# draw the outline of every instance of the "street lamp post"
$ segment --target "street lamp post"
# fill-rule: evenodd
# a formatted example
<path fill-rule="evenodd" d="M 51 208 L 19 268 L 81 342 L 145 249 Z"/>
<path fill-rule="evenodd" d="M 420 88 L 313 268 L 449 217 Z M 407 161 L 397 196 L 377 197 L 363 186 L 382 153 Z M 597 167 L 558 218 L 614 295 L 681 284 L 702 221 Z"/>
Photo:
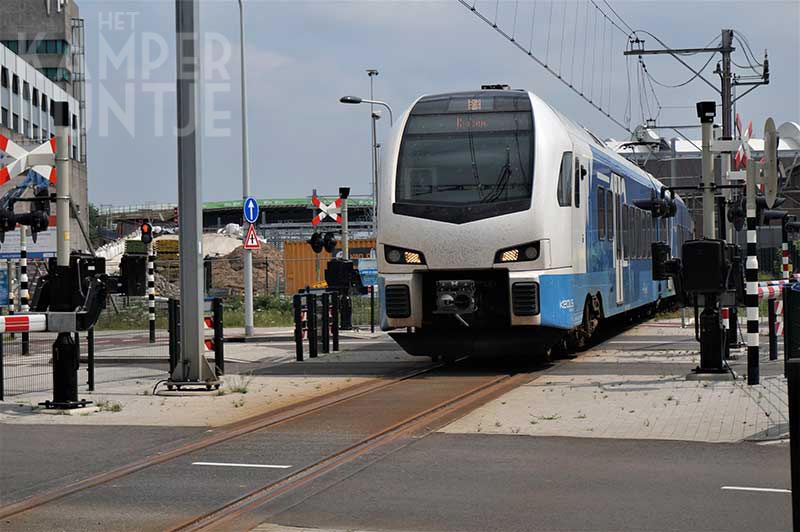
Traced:
<path fill-rule="evenodd" d="M 376 164 L 377 158 L 376 154 L 377 148 L 376 131 L 374 113 L 374 104 L 370 104 L 371 115 L 372 145 L 373 154 L 372 163 L 372 173 L 373 177 L 372 190 L 372 198 L 373 202 L 372 209 L 373 234 L 377 232 L 377 211 L 376 207 L 377 201 L 377 178 L 378 174 Z M 370 99 L 374 101 L 374 78 L 379 75 L 379 71 L 376 69 L 366 69 L 370 82 Z"/>
<path fill-rule="evenodd" d="M 377 233 L 378 223 L 377 215 L 378 209 L 377 201 L 378 195 L 378 161 L 377 157 L 378 147 L 377 142 L 376 123 L 380 116 L 380 112 L 373 110 L 371 114 L 372 120 L 373 166 L 372 164 L 374 182 L 373 186 L 374 198 L 374 203 L 373 207 L 376 213 L 375 220 L 375 230 Z M 370 99 L 365 99 L 355 96 L 344 96 L 340 98 L 340 103 L 353 104 L 367 103 L 372 106 L 377 105 L 383 106 L 388 110 L 390 119 L 390 126 L 393 126 L 393 115 L 392 110 L 388 103 L 382 101 Z"/>
<path fill-rule="evenodd" d="M 240 32 L 241 93 L 242 150 L 242 171 L 243 203 L 250 195 L 250 176 L 248 138 L 247 99 L 246 67 L 245 44 L 244 13 L 243 0 L 239 0 Z M 245 248 L 243 257 L 244 263 L 243 273 L 244 279 L 244 317 L 245 325 L 244 329 L 245 337 L 254 335 L 252 251 Z"/>

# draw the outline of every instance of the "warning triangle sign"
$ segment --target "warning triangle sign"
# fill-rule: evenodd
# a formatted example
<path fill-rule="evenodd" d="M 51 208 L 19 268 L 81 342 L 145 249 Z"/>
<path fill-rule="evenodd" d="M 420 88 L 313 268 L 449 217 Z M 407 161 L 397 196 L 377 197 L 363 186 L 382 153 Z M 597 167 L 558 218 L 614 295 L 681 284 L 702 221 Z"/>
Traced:
<path fill-rule="evenodd" d="M 255 228 L 253 224 L 249 224 L 249 228 L 246 233 L 244 240 L 244 249 L 255 250 L 260 248 L 259 242 L 256 233 Z"/>

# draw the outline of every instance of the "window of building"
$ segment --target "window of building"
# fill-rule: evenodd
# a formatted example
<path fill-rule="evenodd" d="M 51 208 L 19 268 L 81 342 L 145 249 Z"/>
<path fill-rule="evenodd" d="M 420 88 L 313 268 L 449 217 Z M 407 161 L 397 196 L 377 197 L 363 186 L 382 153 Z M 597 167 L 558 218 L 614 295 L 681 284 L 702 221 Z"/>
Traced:
<path fill-rule="evenodd" d="M 9 72 L 7 68 L 3 66 L 0 70 L 0 85 L 5 88 L 8 88 L 9 84 Z"/>
<path fill-rule="evenodd" d="M 13 131 L 18 132 L 19 132 L 20 127 L 19 122 L 19 117 L 20 116 L 15 113 L 13 113 L 13 120 L 12 127 Z"/>
<path fill-rule="evenodd" d="M 32 134 L 34 139 L 39 139 L 40 137 L 39 126 L 36 124 L 34 124 L 33 127 L 33 134 Z"/>
<path fill-rule="evenodd" d="M 31 96 L 30 91 L 30 85 L 27 81 L 23 81 L 23 98 L 24 100 L 29 101 Z"/>
<path fill-rule="evenodd" d="M 614 239 L 613 209 L 614 201 L 613 192 L 609 189 L 606 193 L 606 201 L 605 205 L 606 211 L 606 218 L 607 236 L 610 241 Z"/>
<path fill-rule="evenodd" d="M 15 94 L 19 94 L 19 79 L 18 75 L 14 74 L 12 78 L 12 92 Z"/>
<path fill-rule="evenodd" d="M 7 127 L 9 126 L 9 110 L 4 107 L 2 107 L 0 111 L 0 124 L 1 124 Z"/>
<path fill-rule="evenodd" d="M 73 130 L 77 130 L 78 124 L 77 114 L 73 114 L 72 117 L 72 128 Z"/>
<path fill-rule="evenodd" d="M 41 107 L 42 111 L 47 112 L 48 112 L 48 96 L 44 94 L 42 94 L 41 103 Z"/>
<path fill-rule="evenodd" d="M 76 145 L 73 145 L 72 148 L 72 159 L 77 161 L 78 159 L 78 149 Z"/>
<path fill-rule="evenodd" d="M 562 157 L 560 172 L 559 177 L 557 194 L 559 206 L 566 207 L 571 206 L 571 193 L 572 187 L 571 182 L 572 156 L 572 152 L 565 152 Z"/>
<path fill-rule="evenodd" d="M 38 107 L 39 105 L 39 90 L 36 88 L 33 89 L 32 98 L 32 105 Z"/>
<path fill-rule="evenodd" d="M 605 225 L 606 224 L 605 201 L 605 189 L 602 187 L 598 187 L 597 192 L 597 216 L 598 238 L 600 241 L 605 239 L 606 228 Z"/>
<path fill-rule="evenodd" d="M 29 120 L 25 119 L 23 119 L 23 129 L 22 131 L 23 135 L 28 136 L 30 135 L 30 124 Z"/>
<path fill-rule="evenodd" d="M 69 82 L 71 79 L 71 73 L 67 69 L 63 68 L 43 68 L 39 70 L 46 76 L 46 77 L 52 81 L 58 82 L 65 81 Z"/>
<path fill-rule="evenodd" d="M 17 41 L 11 40 L 7 40 L 5 41 L 0 41 L 5 46 L 10 50 L 15 53 L 19 53 L 19 42 Z"/>

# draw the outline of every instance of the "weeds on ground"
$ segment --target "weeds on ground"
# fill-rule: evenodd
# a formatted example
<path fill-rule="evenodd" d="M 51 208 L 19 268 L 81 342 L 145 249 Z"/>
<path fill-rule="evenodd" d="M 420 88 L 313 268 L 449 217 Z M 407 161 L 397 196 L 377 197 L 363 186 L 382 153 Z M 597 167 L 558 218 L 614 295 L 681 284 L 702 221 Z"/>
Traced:
<path fill-rule="evenodd" d="M 249 387 L 253 379 L 253 377 L 249 375 L 233 375 L 226 379 L 227 391 L 230 393 L 239 393 L 244 394 L 248 393 Z M 218 395 L 224 395 L 224 391 L 222 394 L 218 393 Z"/>
<path fill-rule="evenodd" d="M 105 400 L 100 400 L 95 404 L 101 411 L 105 411 L 117 413 L 122 411 L 122 405 L 117 402 Z"/>

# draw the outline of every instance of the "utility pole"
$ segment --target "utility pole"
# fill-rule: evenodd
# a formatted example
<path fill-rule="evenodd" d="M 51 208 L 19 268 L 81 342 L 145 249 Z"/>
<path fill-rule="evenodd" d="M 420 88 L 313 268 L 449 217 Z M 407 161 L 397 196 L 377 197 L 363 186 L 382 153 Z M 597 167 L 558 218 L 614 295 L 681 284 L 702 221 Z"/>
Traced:
<path fill-rule="evenodd" d="M 246 64 L 245 45 L 244 12 L 243 1 L 239 0 L 240 28 L 240 47 L 241 81 L 242 161 L 243 201 L 247 201 L 250 194 L 250 174 L 248 136 Z M 243 274 L 244 278 L 244 317 L 245 325 L 244 330 L 245 336 L 252 336 L 254 332 L 253 299 L 253 277 L 252 254 L 251 249 L 245 249 Z"/>
<path fill-rule="evenodd" d="M 193 384 L 217 382 L 215 375 L 205 358 L 203 315 L 204 302 L 202 281 L 203 275 L 201 167 L 202 162 L 199 124 L 201 68 L 198 33 L 199 25 L 199 0 L 176 0 L 177 80 L 178 173 L 179 211 L 181 216 L 180 235 L 180 282 L 181 294 L 180 317 L 180 359 L 171 376 L 170 382 Z"/>
<path fill-rule="evenodd" d="M 765 85 L 769 83 L 769 65 L 765 54 L 761 77 L 757 80 L 745 81 L 734 79 L 731 69 L 731 55 L 736 50 L 733 46 L 734 30 L 730 29 L 722 29 L 720 46 L 700 48 L 668 48 L 653 50 L 644 49 L 644 41 L 637 37 L 631 41 L 631 49 L 624 52 L 625 56 L 664 55 L 670 55 L 709 86 L 720 96 L 722 111 L 722 120 L 723 140 L 731 140 L 733 131 L 732 110 L 736 101 L 760 85 Z M 722 57 L 721 66 L 714 72 L 720 75 L 720 88 L 718 88 L 698 71 L 688 64 L 680 55 L 689 53 L 720 53 Z M 722 157 L 721 175 L 724 180 L 731 167 L 732 152 Z M 752 85 L 751 89 L 734 98 L 733 91 L 736 85 Z M 724 217 L 720 221 L 721 228 L 727 226 Z M 726 199 L 730 200 L 730 192 L 725 191 Z M 733 236 L 731 231 L 725 231 L 729 238 Z"/>

